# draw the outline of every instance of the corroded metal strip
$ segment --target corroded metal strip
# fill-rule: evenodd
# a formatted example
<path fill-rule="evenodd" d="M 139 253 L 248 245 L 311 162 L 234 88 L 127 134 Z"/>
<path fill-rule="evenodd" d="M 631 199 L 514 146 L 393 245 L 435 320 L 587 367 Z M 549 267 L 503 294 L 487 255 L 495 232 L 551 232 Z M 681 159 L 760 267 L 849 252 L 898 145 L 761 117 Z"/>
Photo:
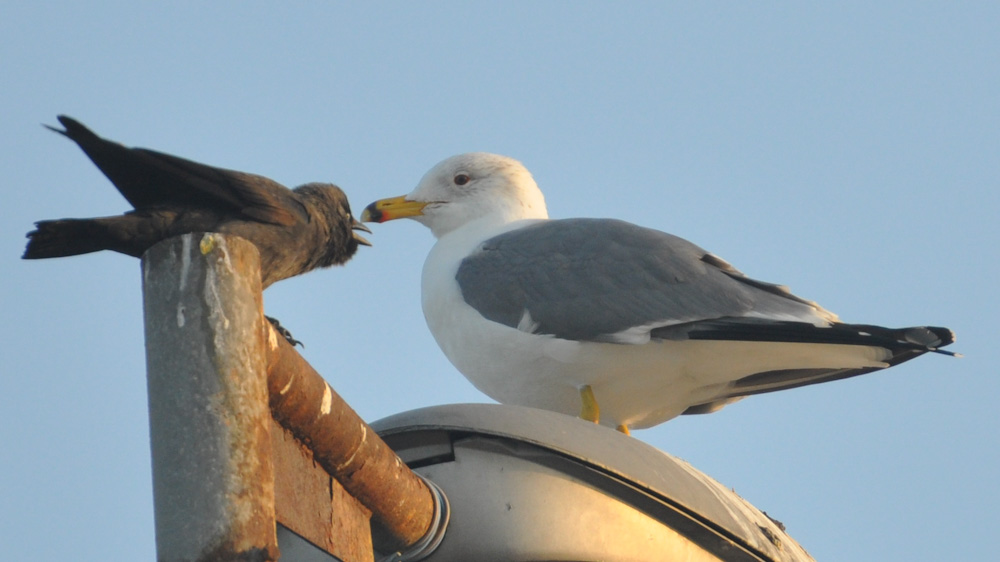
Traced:
<path fill-rule="evenodd" d="M 373 540 L 378 551 L 389 552 L 417 543 L 429 530 L 434 514 L 434 499 L 421 478 L 411 471 L 385 443 L 297 352 L 283 338 L 275 337 L 273 330 L 267 346 L 268 382 L 271 408 L 274 418 L 313 451 L 315 460 L 364 506 L 371 510 L 374 524 Z"/>

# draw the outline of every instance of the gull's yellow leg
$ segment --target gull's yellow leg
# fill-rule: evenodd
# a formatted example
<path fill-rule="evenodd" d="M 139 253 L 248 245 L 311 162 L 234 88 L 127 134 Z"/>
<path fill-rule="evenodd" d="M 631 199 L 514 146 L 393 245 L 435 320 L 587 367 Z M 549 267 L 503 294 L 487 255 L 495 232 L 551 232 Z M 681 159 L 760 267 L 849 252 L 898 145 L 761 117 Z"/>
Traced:
<path fill-rule="evenodd" d="M 590 421 L 595 423 L 599 423 L 600 415 L 600 410 L 592 389 L 590 385 L 584 385 L 579 389 L 582 401 L 582 405 L 580 417 L 585 420 Z"/>
<path fill-rule="evenodd" d="M 621 424 L 623 425 L 618 425 L 616 429 L 626 435 L 630 435 L 630 431 L 627 425 Z"/>

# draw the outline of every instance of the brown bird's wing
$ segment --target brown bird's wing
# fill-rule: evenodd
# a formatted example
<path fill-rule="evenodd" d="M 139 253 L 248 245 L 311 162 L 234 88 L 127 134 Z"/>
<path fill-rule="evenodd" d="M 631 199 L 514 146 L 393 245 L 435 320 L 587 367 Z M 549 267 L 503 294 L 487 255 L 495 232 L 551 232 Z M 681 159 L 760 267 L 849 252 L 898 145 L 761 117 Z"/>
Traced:
<path fill-rule="evenodd" d="M 274 181 L 262 176 L 213 167 L 182 158 L 146 149 L 132 148 L 101 138 L 82 124 L 66 116 L 58 116 L 59 121 L 67 130 L 49 128 L 73 140 L 108 178 L 136 210 L 146 210 L 164 208 L 195 207 L 242 215 L 249 219 L 279 225 L 289 225 L 308 219 L 305 208 L 291 190 Z"/>

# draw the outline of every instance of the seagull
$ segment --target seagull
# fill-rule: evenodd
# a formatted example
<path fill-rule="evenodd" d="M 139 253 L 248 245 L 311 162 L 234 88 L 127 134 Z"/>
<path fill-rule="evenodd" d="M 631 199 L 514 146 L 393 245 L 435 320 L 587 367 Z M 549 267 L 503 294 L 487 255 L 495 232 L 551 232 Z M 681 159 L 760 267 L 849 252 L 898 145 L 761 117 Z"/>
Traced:
<path fill-rule="evenodd" d="M 309 183 L 292 190 L 263 176 L 213 167 L 151 150 L 127 147 L 100 137 L 79 122 L 67 116 L 57 116 L 65 130 L 46 126 L 74 141 L 115 186 L 134 209 L 121 215 L 97 218 L 47 220 L 36 222 L 36 230 L 29 232 L 23 260 L 73 256 L 107 249 L 138 258 L 154 244 L 171 237 L 193 232 L 216 232 L 239 236 L 253 243 L 260 251 L 262 289 L 275 282 L 316 269 L 346 263 L 361 245 L 372 245 L 355 230 L 371 231 L 352 216 L 347 198 L 341 189 L 333 184 Z"/>
<path fill-rule="evenodd" d="M 958 355 L 941 349 L 955 340 L 951 330 L 939 327 L 890 328 L 840 322 L 835 314 L 781 286 L 749 278 L 721 258 L 682 238 L 619 220 L 579 218 L 549 220 L 543 195 L 527 169 L 515 159 L 488 153 L 471 153 L 450 157 L 432 168 L 409 195 L 375 201 L 364 210 L 361 220 L 380 222 L 409 217 L 428 227 L 437 240 L 426 260 L 422 274 L 422 307 L 430 331 L 446 356 L 478 389 L 499 402 L 545 409 L 579 417 L 626 432 L 651 427 L 682 414 L 710 413 L 747 396 L 847 378 L 891 367 L 928 352 Z"/>

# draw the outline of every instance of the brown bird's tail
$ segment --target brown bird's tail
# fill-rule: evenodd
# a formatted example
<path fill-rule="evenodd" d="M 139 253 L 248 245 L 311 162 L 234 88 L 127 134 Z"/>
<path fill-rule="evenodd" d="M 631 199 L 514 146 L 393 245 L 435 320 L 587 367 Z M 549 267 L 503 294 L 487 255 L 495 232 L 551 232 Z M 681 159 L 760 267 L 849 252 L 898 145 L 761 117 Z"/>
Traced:
<path fill-rule="evenodd" d="M 107 230 L 97 219 L 62 219 L 36 222 L 36 230 L 27 233 L 28 242 L 22 258 L 27 259 L 39 259 L 72 256 L 94 252 L 110 248 Z"/>

